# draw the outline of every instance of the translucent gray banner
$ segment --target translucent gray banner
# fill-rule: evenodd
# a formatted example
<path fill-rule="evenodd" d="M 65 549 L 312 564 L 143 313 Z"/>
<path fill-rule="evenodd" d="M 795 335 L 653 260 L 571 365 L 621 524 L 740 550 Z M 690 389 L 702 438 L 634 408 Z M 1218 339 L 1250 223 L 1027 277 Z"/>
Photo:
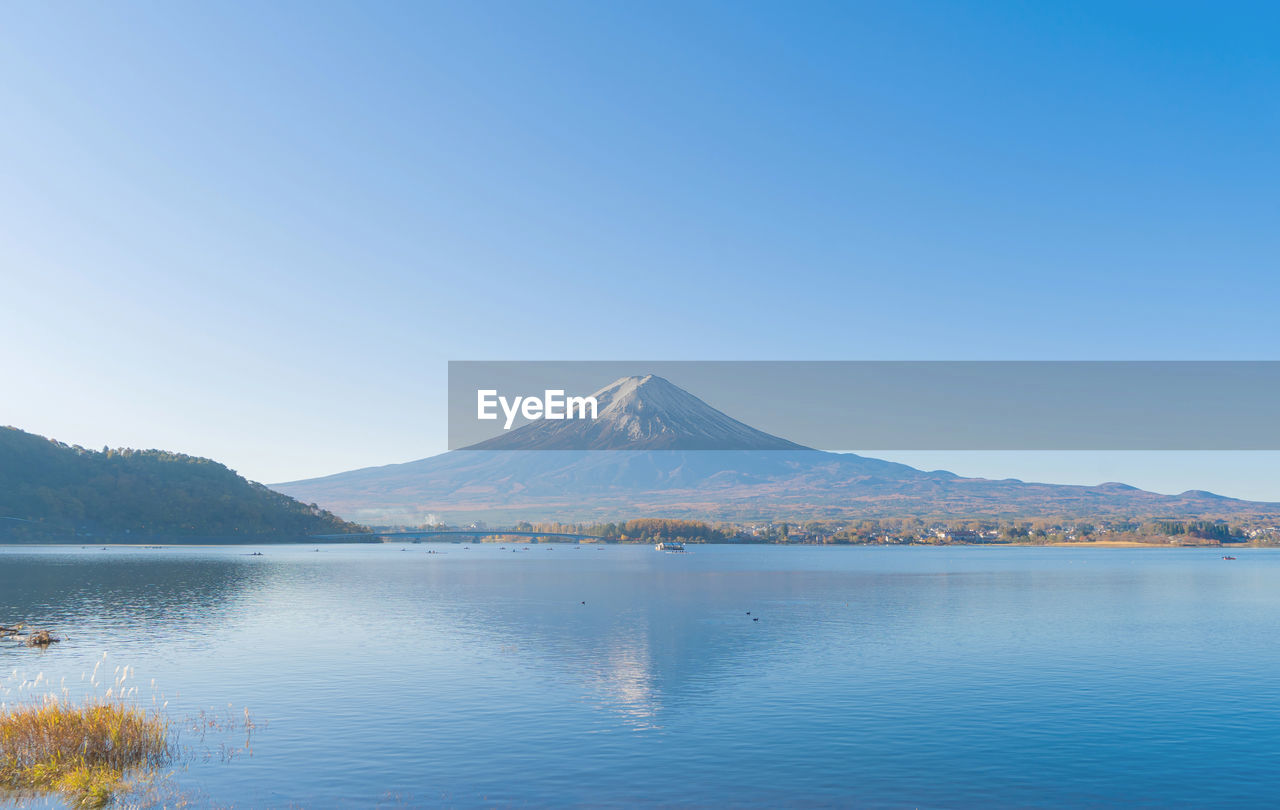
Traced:
<path fill-rule="evenodd" d="M 594 450 L 682 449 L 723 450 L 784 450 L 799 447 L 836 450 L 1280 450 L 1280 361 L 837 361 L 453 361 L 449 363 L 449 449 Z M 595 413 L 571 399 L 596 394 Z"/>

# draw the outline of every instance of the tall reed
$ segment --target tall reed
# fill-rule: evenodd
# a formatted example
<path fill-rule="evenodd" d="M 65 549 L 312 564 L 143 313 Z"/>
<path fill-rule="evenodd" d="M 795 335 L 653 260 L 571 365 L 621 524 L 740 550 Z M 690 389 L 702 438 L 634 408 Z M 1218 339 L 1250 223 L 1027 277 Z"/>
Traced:
<path fill-rule="evenodd" d="M 130 779 L 149 775 L 175 758 L 169 722 L 159 704 L 150 711 L 136 704 L 137 688 L 127 685 L 133 669 L 117 667 L 113 684 L 103 694 L 74 698 L 65 686 L 57 693 L 36 693 L 45 682 L 43 672 L 35 680 L 23 680 L 15 689 L 0 687 L 0 694 L 17 699 L 0 703 L 0 791 L 21 794 L 58 793 L 73 807 L 103 807 L 114 797 L 131 789 Z M 97 674 L 106 656 L 99 661 L 89 682 L 98 688 Z"/>
<path fill-rule="evenodd" d="M 172 756 L 166 719 L 122 700 L 92 698 L 76 705 L 52 696 L 5 709 L 0 716 L 0 783 L 14 791 L 57 792 L 75 807 L 103 807 L 115 794 L 129 789 L 126 779 L 131 772 L 151 771 L 166 764 Z"/>

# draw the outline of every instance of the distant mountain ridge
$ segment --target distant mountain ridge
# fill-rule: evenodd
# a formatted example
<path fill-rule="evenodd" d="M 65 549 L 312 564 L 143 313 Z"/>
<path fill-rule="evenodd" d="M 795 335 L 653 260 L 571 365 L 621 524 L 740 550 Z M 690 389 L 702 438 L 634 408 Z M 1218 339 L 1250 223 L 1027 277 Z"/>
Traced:
<path fill-rule="evenodd" d="M 846 453 L 832 453 L 807 448 L 747 426 L 658 376 L 624 377 L 599 390 L 600 418 L 591 422 L 536 421 L 474 446 L 411 462 L 355 470 L 325 477 L 274 485 L 277 489 L 364 523 L 419 523 L 430 515 L 457 521 L 588 520 L 654 516 L 734 520 L 880 517 L 905 515 L 951 517 L 1221 517 L 1280 513 L 1280 505 L 1243 501 L 1193 490 L 1169 497 L 1117 483 L 1080 486 L 969 478 Z M 741 450 L 705 450 L 730 443 Z"/>
<path fill-rule="evenodd" d="M 97 537 L 201 537 L 225 539 L 297 539 L 310 534 L 350 533 L 362 530 L 330 513 L 245 479 L 223 465 L 207 459 L 156 450 L 92 450 L 64 444 L 10 427 L 0 427 L 0 541 L 50 539 L 87 533 Z"/>

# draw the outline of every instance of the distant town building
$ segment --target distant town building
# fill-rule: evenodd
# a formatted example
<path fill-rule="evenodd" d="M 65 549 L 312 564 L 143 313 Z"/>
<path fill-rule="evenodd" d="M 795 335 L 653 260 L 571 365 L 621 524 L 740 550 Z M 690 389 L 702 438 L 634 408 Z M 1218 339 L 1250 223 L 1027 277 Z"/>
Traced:
<path fill-rule="evenodd" d="M 978 542 L 982 539 L 978 532 L 970 530 L 960 529 L 939 529 L 934 531 L 936 537 L 944 542 L 959 543 L 973 543 Z"/>

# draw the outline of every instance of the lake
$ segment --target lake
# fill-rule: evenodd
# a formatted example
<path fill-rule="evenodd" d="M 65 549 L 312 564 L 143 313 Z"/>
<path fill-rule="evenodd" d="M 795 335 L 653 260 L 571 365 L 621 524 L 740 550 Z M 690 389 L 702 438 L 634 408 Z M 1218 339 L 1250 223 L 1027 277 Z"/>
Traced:
<path fill-rule="evenodd" d="M 0 549 L 0 622 L 26 620 L 68 638 L 44 652 L 0 643 L 0 677 L 9 688 L 35 678 L 76 691 L 106 652 L 105 671 L 131 665 L 146 702 L 158 691 L 176 717 L 211 709 L 253 717 L 252 755 L 195 761 L 173 778 L 201 802 L 237 807 L 778 807 L 1270 806 L 1280 793 L 1280 553 L 1183 549 L 693 546 L 688 554 L 664 554 L 647 546 L 398 544 L 380 545 L 125 548 L 7 547 Z"/>

